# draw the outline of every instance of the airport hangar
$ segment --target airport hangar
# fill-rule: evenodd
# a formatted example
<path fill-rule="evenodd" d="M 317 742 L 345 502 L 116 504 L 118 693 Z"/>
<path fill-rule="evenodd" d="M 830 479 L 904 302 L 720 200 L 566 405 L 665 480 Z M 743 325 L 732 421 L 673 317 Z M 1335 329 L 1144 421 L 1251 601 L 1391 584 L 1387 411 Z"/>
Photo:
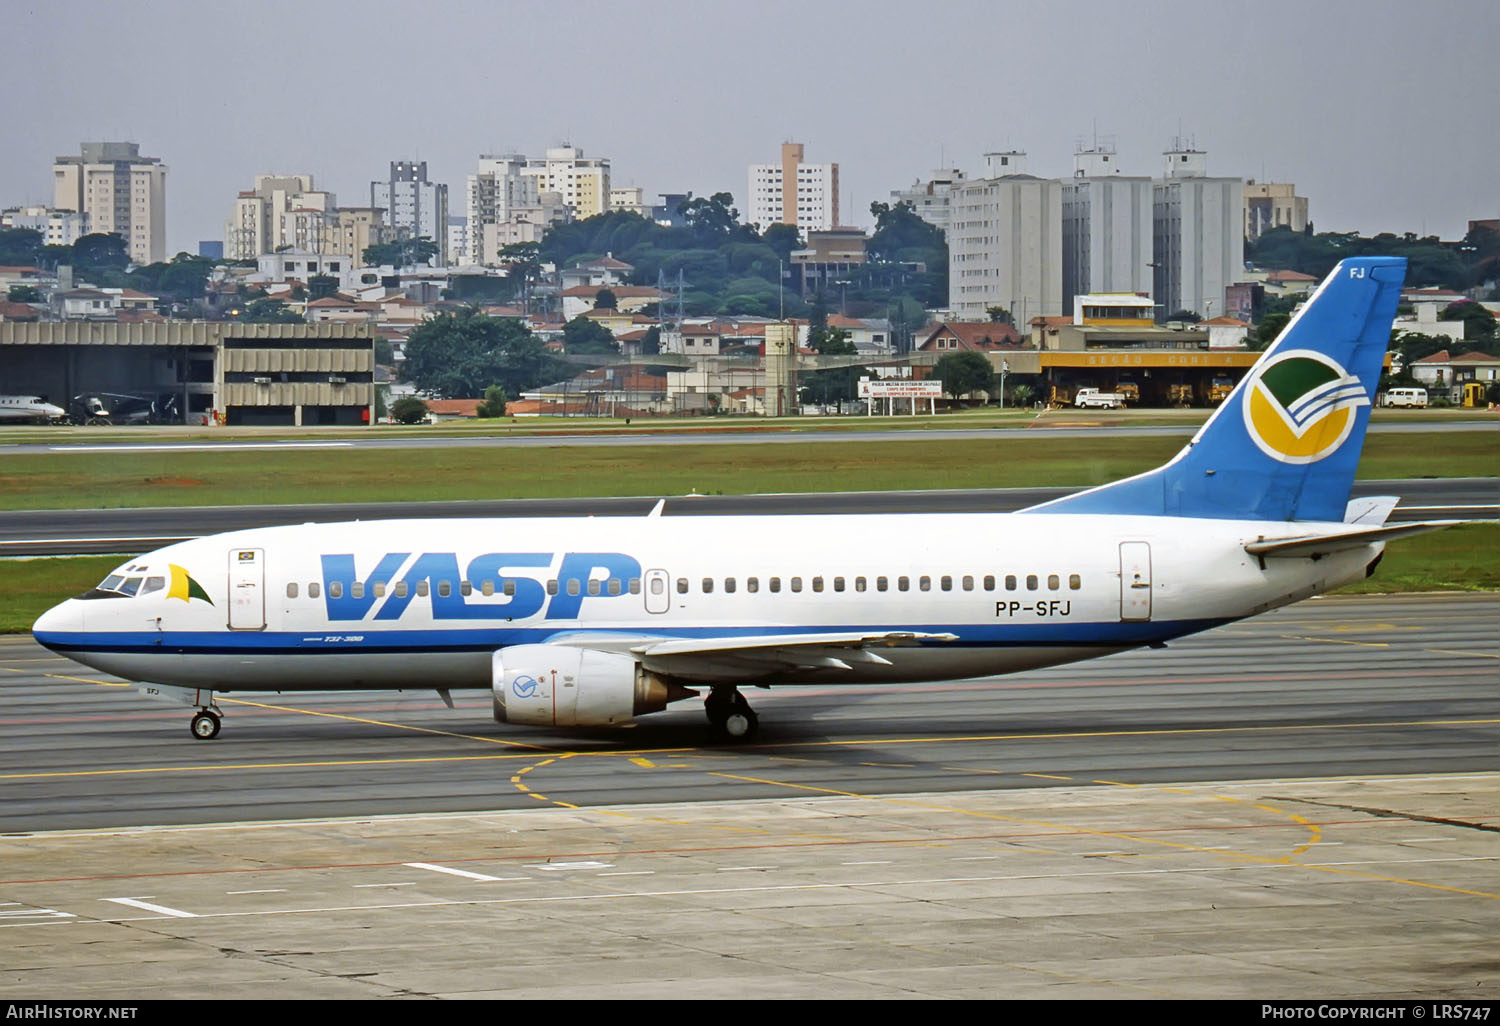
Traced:
<path fill-rule="evenodd" d="M 217 421 L 237 425 L 368 425 L 374 420 L 374 331 L 365 325 L 327 324 L 249 324 L 195 321 L 134 322 L 0 322 L 0 390 L 15 394 L 35 394 L 66 408 L 73 396 L 90 393 L 177 397 L 182 423 L 201 424 Z"/>

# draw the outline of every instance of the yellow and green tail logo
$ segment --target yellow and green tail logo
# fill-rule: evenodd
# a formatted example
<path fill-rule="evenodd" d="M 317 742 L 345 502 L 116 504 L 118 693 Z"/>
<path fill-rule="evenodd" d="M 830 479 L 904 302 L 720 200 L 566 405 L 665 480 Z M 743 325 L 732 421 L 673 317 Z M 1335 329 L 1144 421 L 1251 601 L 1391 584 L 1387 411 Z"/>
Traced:
<path fill-rule="evenodd" d="M 213 606 L 212 600 L 203 588 L 184 568 L 174 564 L 169 564 L 171 576 L 171 582 L 167 597 L 180 599 L 187 602 L 194 598 L 201 599 Z"/>
<path fill-rule="evenodd" d="M 1291 350 L 1270 360 L 1255 373 L 1247 385 L 1243 406 L 1246 428 L 1252 440 L 1267 455 L 1284 463 L 1302 464 L 1317 462 L 1337 450 L 1349 435 L 1355 423 L 1357 408 L 1370 405 L 1364 385 L 1330 357 L 1312 350 Z"/>

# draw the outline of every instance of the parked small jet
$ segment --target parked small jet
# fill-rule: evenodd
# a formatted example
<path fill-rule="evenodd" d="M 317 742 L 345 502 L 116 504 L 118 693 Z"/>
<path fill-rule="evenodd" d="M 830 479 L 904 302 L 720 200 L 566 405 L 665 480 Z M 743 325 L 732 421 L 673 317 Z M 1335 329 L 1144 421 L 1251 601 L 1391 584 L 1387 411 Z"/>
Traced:
<path fill-rule="evenodd" d="M 1349 499 L 1405 267 L 1401 258 L 1358 258 L 1343 261 L 1184 449 L 1158 469 L 1014 513 L 715 517 L 651 515 L 631 518 L 398 520 L 249 529 L 183 542 L 128 560 L 93 589 L 46 612 L 33 627 L 37 640 L 56 652 L 194 705 L 192 736 L 208 740 L 221 730 L 214 693 L 346 689 L 487 689 L 498 721 L 552 727 L 621 725 L 706 689 L 705 709 L 715 736 L 741 741 L 754 735 L 758 719 L 738 689 L 749 686 L 881 684 L 1002 674 L 1151 646 L 1295 602 L 1373 573 L 1388 540 L 1451 523 L 1385 524 L 1397 498 Z"/>
<path fill-rule="evenodd" d="M 9 422 L 53 423 L 59 421 L 66 416 L 66 411 L 40 397 L 32 395 L 0 395 L 0 423 Z"/>

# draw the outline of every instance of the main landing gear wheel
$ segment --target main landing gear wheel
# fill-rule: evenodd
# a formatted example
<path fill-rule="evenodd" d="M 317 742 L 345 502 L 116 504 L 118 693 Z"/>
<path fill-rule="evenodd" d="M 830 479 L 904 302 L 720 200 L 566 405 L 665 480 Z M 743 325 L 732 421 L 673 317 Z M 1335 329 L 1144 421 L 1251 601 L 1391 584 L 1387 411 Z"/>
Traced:
<path fill-rule="evenodd" d="M 194 715 L 191 721 L 190 729 L 193 737 L 198 740 L 211 740 L 217 737 L 221 728 L 221 717 L 212 711 L 204 710 Z"/>
<path fill-rule="evenodd" d="M 714 689 L 705 702 L 705 709 L 715 741 L 733 743 L 747 743 L 753 740 L 758 730 L 758 718 L 746 699 L 735 689 Z"/>

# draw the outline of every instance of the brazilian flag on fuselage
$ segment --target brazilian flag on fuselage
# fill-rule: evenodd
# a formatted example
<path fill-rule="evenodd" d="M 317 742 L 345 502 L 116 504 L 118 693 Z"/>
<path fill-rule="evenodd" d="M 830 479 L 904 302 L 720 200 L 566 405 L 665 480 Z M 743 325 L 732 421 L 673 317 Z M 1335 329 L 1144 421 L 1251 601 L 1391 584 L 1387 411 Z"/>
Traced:
<path fill-rule="evenodd" d="M 199 598 L 213 606 L 213 602 L 201 585 L 193 579 L 186 569 L 175 564 L 169 564 L 171 575 L 171 582 L 168 592 L 168 598 L 177 598 L 187 602 L 194 598 Z"/>

